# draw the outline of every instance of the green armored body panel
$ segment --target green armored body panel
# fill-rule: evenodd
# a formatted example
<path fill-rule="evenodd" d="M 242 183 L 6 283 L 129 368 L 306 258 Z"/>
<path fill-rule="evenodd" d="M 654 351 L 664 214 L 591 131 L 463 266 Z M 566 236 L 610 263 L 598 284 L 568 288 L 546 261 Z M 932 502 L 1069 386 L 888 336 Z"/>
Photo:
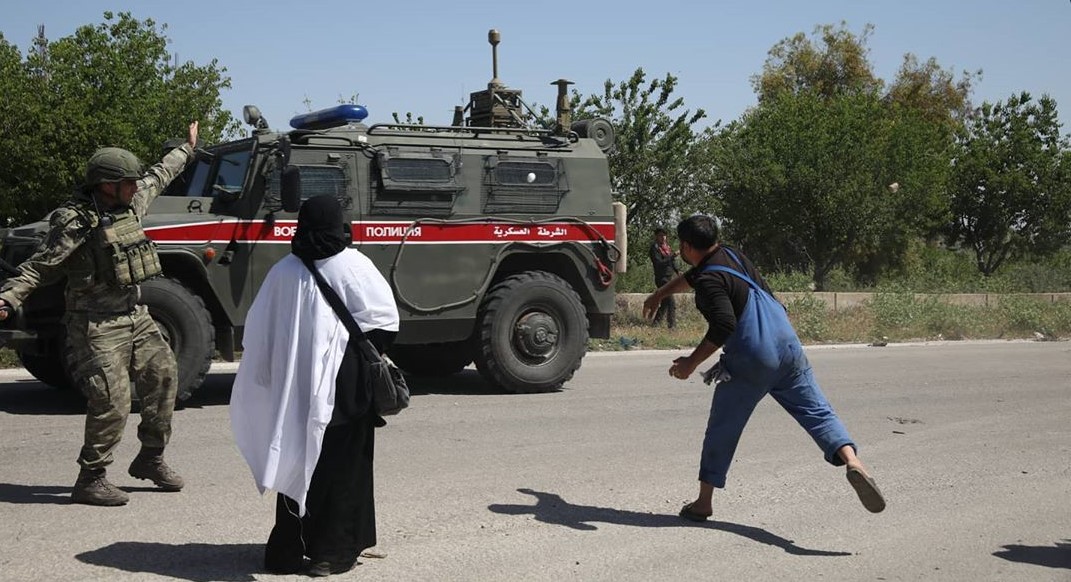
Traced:
<path fill-rule="evenodd" d="M 360 105 L 343 105 L 295 117 L 288 132 L 273 131 L 254 106 L 246 106 L 243 116 L 253 128 L 251 137 L 206 148 L 151 206 L 140 226 L 158 248 L 160 276 L 141 283 L 142 299 L 175 351 L 179 367 L 179 398 L 186 398 L 202 383 L 214 353 L 225 359 L 237 358 L 247 311 L 268 269 L 289 252 L 301 200 L 318 195 L 338 196 L 352 225 L 352 244 L 375 262 L 393 287 L 403 320 L 391 357 L 410 374 L 439 376 L 456 373 L 473 362 L 490 382 L 508 392 L 541 392 L 555 390 L 571 378 L 585 354 L 589 337 L 608 337 L 614 302 L 614 270 L 623 268 L 624 210 L 613 202 L 606 154 L 613 145 L 612 126 L 604 119 L 570 122 L 565 80 L 558 81 L 558 114 L 553 129 L 536 128 L 519 91 L 505 88 L 498 79 L 497 65 L 488 90 L 475 92 L 450 126 L 364 124 L 368 112 Z M 28 370 L 44 382 L 62 387 L 67 381 L 61 350 L 62 283 L 35 291 L 0 337 L 17 350 Z M 4 230 L 0 255 L 8 268 L 26 258 L 41 239 L 47 222 Z M 113 229 L 112 235 L 132 278 L 154 274 L 152 262 L 118 239 L 128 235 Z"/>

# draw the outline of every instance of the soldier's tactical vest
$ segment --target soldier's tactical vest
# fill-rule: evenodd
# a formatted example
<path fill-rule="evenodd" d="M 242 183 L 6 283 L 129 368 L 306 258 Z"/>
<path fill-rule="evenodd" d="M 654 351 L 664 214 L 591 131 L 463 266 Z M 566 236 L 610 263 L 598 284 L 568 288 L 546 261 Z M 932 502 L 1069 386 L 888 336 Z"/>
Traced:
<path fill-rule="evenodd" d="M 99 212 L 78 204 L 75 209 L 86 218 L 92 230 L 92 234 L 87 242 L 94 257 L 95 276 L 98 280 L 121 286 L 131 286 L 162 274 L 162 268 L 155 243 L 147 237 L 135 212 L 129 208 L 115 213 Z"/>

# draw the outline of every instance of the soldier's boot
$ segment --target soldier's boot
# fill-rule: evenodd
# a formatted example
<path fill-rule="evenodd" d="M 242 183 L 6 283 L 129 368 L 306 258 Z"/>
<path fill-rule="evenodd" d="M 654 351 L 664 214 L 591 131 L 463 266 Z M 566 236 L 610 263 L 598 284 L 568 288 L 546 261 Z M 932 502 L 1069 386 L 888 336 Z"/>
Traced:
<path fill-rule="evenodd" d="M 128 471 L 131 476 L 140 479 L 150 480 L 157 486 L 166 491 L 180 491 L 184 485 L 183 479 L 169 467 L 163 459 L 163 449 L 143 447 L 130 466 Z"/>
<path fill-rule="evenodd" d="M 128 494 L 115 486 L 107 480 L 105 469 L 89 469 L 83 468 L 80 472 L 72 491 L 71 498 L 72 502 L 76 503 L 101 506 L 118 506 L 125 505 L 129 500 Z"/>

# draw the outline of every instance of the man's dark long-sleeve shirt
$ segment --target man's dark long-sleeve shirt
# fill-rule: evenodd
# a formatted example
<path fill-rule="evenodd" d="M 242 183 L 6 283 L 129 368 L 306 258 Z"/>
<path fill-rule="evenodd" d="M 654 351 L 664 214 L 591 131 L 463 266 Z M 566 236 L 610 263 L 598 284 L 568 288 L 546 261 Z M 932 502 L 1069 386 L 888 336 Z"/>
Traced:
<path fill-rule="evenodd" d="M 655 282 L 659 287 L 674 278 L 679 271 L 676 264 L 676 255 L 672 252 L 668 255 L 664 254 L 657 243 L 653 243 L 649 252 L 653 267 Z"/>
<path fill-rule="evenodd" d="M 723 265 L 739 271 L 740 267 L 725 251 L 725 246 L 719 246 L 715 251 L 702 259 L 697 266 L 685 273 L 685 278 L 695 291 L 695 303 L 697 308 L 709 324 L 704 338 L 718 346 L 723 346 L 736 327 L 736 323 L 746 307 L 750 289 L 748 284 L 736 276 L 722 272 L 702 272 L 703 267 L 714 265 Z M 765 290 L 773 294 L 769 287 L 749 259 L 736 249 L 731 249 L 744 265 L 744 273 L 750 277 Z"/>

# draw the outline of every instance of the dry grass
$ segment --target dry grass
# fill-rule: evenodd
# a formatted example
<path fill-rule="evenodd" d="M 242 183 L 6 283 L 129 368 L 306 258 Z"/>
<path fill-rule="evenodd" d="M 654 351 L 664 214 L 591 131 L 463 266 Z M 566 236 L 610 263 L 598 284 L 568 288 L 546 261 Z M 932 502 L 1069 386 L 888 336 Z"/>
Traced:
<path fill-rule="evenodd" d="M 1038 338 L 1049 340 L 1071 337 L 1071 302 L 1049 303 L 1011 296 L 1004 298 L 999 305 L 988 307 L 944 304 L 935 298 L 921 298 L 908 294 L 880 294 L 863 306 L 834 312 L 828 310 L 824 303 L 808 296 L 791 301 L 787 305 L 792 322 L 804 344 L 839 343 L 869 343 L 879 340 L 892 341 Z M 656 349 L 692 348 L 700 341 L 707 327 L 689 300 L 678 296 L 678 327 L 671 331 L 663 326 L 656 327 L 638 318 L 638 306 L 621 301 L 613 321 L 611 339 L 590 341 L 590 348 L 596 350 Z"/>

